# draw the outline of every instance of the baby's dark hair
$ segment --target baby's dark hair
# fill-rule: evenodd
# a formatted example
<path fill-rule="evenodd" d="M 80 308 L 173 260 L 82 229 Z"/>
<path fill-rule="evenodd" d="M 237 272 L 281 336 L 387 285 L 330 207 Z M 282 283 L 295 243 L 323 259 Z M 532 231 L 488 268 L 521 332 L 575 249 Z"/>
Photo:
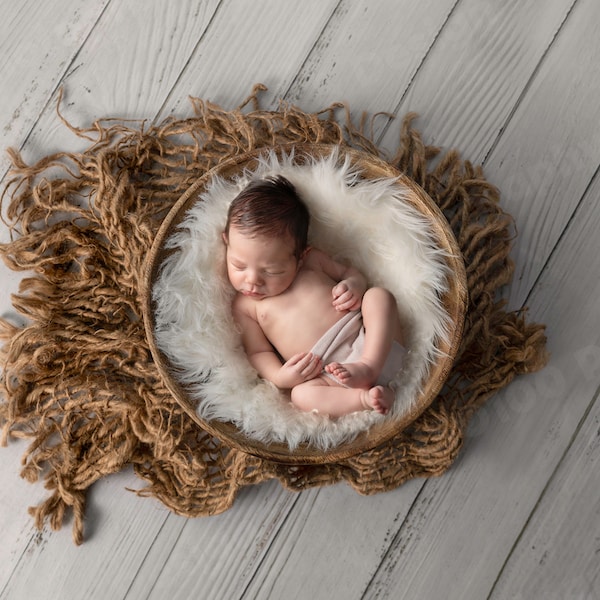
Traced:
<path fill-rule="evenodd" d="M 291 235 L 295 244 L 295 255 L 298 260 L 307 246 L 309 219 L 308 209 L 298 194 L 293 184 L 285 177 L 278 175 L 250 182 L 234 199 L 229 207 L 225 232 L 227 233 L 232 225 L 244 232 L 253 235 L 263 235 L 269 237 L 280 237 L 287 233 Z"/>

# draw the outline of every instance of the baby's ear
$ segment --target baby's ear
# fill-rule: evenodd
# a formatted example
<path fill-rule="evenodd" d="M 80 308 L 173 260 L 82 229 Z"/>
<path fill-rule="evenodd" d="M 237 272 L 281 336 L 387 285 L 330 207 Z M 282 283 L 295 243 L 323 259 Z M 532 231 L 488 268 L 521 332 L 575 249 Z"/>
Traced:
<path fill-rule="evenodd" d="M 311 249 L 310 245 L 309 247 L 308 245 L 302 252 L 298 260 L 298 265 L 301 266 L 302 266 L 303 263 Z"/>
<path fill-rule="evenodd" d="M 226 246 L 228 245 L 228 237 L 226 232 L 222 232 L 222 239 Z"/>

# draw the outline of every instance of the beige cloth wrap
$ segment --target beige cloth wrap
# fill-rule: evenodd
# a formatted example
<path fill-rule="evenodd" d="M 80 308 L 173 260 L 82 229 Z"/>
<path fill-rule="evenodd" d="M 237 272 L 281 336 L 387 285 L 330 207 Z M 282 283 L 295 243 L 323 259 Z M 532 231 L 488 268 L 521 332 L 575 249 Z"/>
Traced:
<path fill-rule="evenodd" d="M 331 327 L 316 343 L 310 351 L 314 354 L 322 358 L 324 364 L 335 362 L 345 363 L 356 362 L 361 359 L 365 335 L 361 310 L 350 312 Z M 376 384 L 387 386 L 394 378 L 401 368 L 406 349 L 396 341 L 392 342 L 392 347 Z M 324 374 L 336 381 L 339 385 L 343 385 L 336 377 L 324 371 Z"/>

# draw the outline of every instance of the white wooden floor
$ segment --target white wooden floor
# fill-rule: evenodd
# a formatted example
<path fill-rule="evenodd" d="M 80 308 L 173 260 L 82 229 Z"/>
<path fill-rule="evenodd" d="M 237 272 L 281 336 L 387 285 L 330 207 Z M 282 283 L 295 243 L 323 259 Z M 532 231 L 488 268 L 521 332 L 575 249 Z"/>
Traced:
<path fill-rule="evenodd" d="M 26 446 L 14 442 L 0 450 L 0 599 L 62 599 L 361 599 L 600 599 L 600 343 L 600 73 L 599 0 L 227 0 L 0 0 L 0 122 L 2 147 L 16 146 L 32 161 L 56 150 L 76 150 L 81 144 L 57 119 L 55 109 L 59 87 L 64 86 L 63 114 L 74 124 L 84 125 L 101 116 L 158 118 L 191 113 L 187 95 L 204 97 L 232 108 L 260 81 L 269 86 L 263 105 L 274 108 L 282 97 L 309 111 L 345 99 L 356 111 L 420 112 L 417 125 L 429 143 L 458 147 L 466 158 L 484 165 L 488 178 L 502 189 L 504 208 L 516 218 L 519 234 L 515 244 L 516 276 L 507 294 L 512 308 L 529 305 L 529 320 L 547 323 L 551 361 L 544 371 L 516 381 L 477 414 L 464 450 L 450 472 L 437 479 L 413 481 L 392 492 L 364 498 L 344 484 L 294 495 L 273 482 L 243 491 L 232 510 L 215 517 L 191 520 L 175 516 L 154 500 L 139 498 L 124 488 L 143 485 L 129 471 L 99 482 L 90 493 L 83 547 L 72 544 L 70 525 L 58 532 L 35 530 L 26 508 L 45 497 L 43 488 L 19 479 L 19 459 Z M 7 314 L 17 278 L 1 267 L 0 314 Z M 399 125 L 381 118 L 376 133 L 384 147 L 395 148 Z M 8 161 L 1 158 L 0 177 L 5 177 Z"/>

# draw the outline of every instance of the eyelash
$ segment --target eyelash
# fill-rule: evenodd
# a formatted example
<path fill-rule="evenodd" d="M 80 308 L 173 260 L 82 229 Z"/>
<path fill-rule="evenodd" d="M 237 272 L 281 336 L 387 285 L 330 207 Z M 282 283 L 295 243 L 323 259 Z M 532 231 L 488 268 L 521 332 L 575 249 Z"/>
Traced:
<path fill-rule="evenodd" d="M 283 271 L 279 272 L 270 272 L 264 271 L 263 273 L 268 276 L 277 276 L 282 275 L 285 273 Z M 234 265 L 233 264 L 234 269 L 241 272 L 245 270 L 245 267 L 241 267 Z"/>

